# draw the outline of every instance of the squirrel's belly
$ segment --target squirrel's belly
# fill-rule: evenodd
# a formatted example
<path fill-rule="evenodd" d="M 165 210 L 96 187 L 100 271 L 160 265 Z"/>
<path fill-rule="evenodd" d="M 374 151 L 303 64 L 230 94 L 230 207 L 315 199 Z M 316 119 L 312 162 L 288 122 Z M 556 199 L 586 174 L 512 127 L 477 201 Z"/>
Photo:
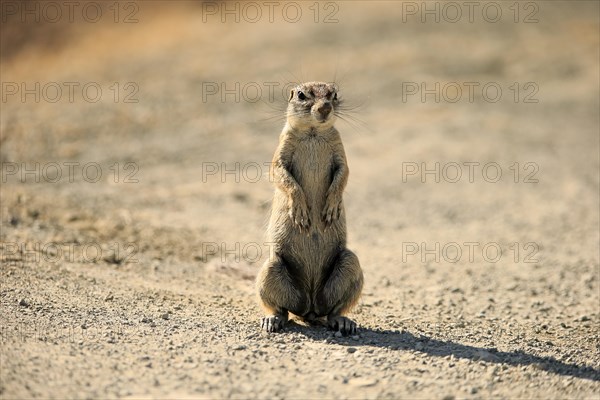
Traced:
<path fill-rule="evenodd" d="M 294 269 L 301 272 L 309 280 L 318 280 L 322 273 L 332 263 L 339 252 L 345 245 L 346 238 L 345 223 L 345 215 L 343 211 L 338 220 L 334 221 L 332 225 L 326 227 L 321 214 L 322 208 L 316 212 L 312 208 L 310 214 L 311 224 L 308 230 L 301 230 L 292 220 L 289 216 L 289 206 L 286 195 L 282 192 L 276 190 L 268 233 L 268 240 L 274 245 L 273 249 L 287 261 L 293 264 Z"/>
<path fill-rule="evenodd" d="M 323 218 L 323 210 L 326 204 L 327 192 L 333 179 L 333 156 L 330 146 L 318 140 L 310 140 L 304 142 L 298 147 L 290 166 L 290 172 L 303 191 L 309 212 L 310 226 L 308 230 L 302 229 L 293 222 L 289 216 L 289 204 L 287 195 L 279 190 L 276 190 L 269 230 L 271 239 L 275 244 L 275 248 L 299 275 L 308 286 L 308 291 L 314 291 L 327 273 L 339 252 L 345 245 L 345 217 L 344 212 L 332 225 L 327 227 Z"/>

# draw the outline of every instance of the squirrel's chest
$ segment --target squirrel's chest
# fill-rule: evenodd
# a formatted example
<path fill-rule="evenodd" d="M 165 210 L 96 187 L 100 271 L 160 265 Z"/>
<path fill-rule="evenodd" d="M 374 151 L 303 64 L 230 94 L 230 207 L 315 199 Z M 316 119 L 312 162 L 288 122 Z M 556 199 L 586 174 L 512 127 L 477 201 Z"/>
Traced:
<path fill-rule="evenodd" d="M 292 173 L 296 179 L 303 181 L 307 179 L 313 181 L 327 181 L 330 177 L 333 164 L 333 154 L 331 146 L 325 140 L 313 139 L 309 138 L 300 142 L 296 148 L 292 158 Z"/>

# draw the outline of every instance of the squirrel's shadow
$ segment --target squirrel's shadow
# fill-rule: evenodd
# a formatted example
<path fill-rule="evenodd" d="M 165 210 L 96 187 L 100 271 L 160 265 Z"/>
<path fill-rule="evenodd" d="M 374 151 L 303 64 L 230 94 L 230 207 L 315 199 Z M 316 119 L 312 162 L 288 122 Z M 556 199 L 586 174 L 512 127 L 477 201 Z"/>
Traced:
<path fill-rule="evenodd" d="M 385 348 L 398 351 L 407 350 L 418 351 L 431 356 L 441 357 L 452 356 L 458 359 L 469 359 L 475 361 L 483 361 L 491 363 L 511 365 L 534 365 L 538 368 L 551 373 L 596 381 L 600 381 L 600 370 L 593 367 L 567 363 L 548 356 L 537 356 L 521 350 L 513 351 L 500 351 L 494 348 L 478 347 L 454 342 L 435 339 L 421 334 L 417 336 L 405 330 L 401 331 L 383 330 L 361 327 L 359 331 L 361 337 L 359 341 L 347 337 L 333 338 L 332 342 L 340 345 L 353 347 L 370 346 Z M 301 325 L 292 320 L 286 327 L 286 331 L 299 333 L 311 339 L 321 341 L 331 338 L 330 331 L 324 326 L 317 324 L 311 326 Z"/>

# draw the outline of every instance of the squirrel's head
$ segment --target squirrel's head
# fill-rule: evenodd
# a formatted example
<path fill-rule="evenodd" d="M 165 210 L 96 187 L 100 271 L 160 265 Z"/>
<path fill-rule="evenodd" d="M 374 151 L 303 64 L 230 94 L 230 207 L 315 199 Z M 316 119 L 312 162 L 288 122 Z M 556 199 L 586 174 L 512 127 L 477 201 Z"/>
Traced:
<path fill-rule="evenodd" d="M 288 101 L 287 114 L 287 121 L 290 126 L 295 129 L 302 130 L 311 128 L 317 130 L 323 130 L 330 129 L 334 124 L 336 117 L 336 110 L 340 103 L 338 96 L 338 90 L 336 86 L 332 84 L 320 82 L 309 82 L 300 84 L 291 89 Z"/>

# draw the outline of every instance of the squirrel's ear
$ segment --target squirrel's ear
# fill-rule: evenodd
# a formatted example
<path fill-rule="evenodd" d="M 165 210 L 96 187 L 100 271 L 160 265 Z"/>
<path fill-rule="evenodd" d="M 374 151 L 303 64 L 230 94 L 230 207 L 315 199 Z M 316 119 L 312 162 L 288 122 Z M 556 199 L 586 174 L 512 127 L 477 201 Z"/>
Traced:
<path fill-rule="evenodd" d="M 293 88 L 290 92 L 290 96 L 289 97 L 288 102 L 291 101 L 294 95 L 294 91 Z"/>

